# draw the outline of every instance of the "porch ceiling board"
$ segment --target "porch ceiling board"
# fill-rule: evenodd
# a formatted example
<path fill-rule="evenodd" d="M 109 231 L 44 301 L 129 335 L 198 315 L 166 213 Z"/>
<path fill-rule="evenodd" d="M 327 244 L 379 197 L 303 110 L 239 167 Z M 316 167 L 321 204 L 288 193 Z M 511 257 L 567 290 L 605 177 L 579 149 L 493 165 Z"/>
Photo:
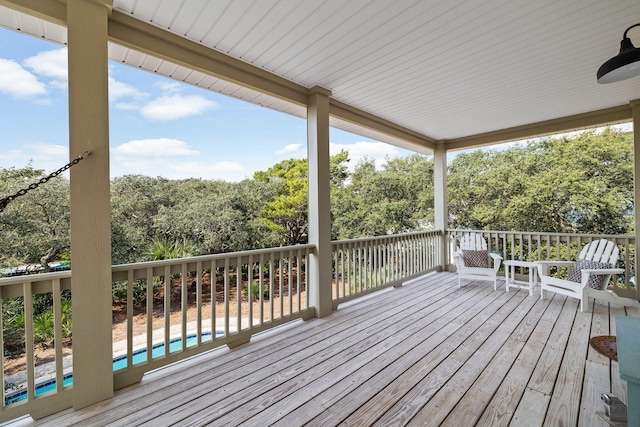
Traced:
<path fill-rule="evenodd" d="M 191 3 L 190 8 L 166 9 L 175 15 L 153 23 L 306 87 L 317 85 L 330 89 L 333 99 L 437 140 L 451 140 L 626 104 L 639 95 L 638 84 L 633 81 L 606 86 L 597 86 L 594 72 L 602 62 L 615 54 L 621 33 L 634 15 L 640 16 L 640 6 L 634 1 L 600 2 L 565 1 L 521 2 L 494 1 L 481 3 L 465 0 L 450 2 L 415 1 L 383 2 L 298 2 L 294 8 L 283 8 L 283 3 L 275 0 L 253 4 L 228 2 L 198 9 L 200 3 Z M 137 16 L 144 2 L 115 0 L 114 8 Z M 208 35 L 203 32 L 203 21 L 211 22 Z M 150 20 L 150 12 L 139 17 Z"/>
<path fill-rule="evenodd" d="M 548 128 L 539 125 L 557 120 L 626 106 L 640 95 L 639 78 L 608 85 L 597 85 L 595 75 L 599 65 L 617 53 L 623 31 L 640 20 L 640 3 L 636 0 L 568 0 L 562 1 L 452 0 L 444 3 L 436 0 L 361 0 L 346 2 L 335 0 L 304 0 L 292 3 L 282 0 L 243 2 L 229 0 L 210 2 L 203 0 L 170 1 L 114 0 L 110 34 L 119 44 L 110 51 L 123 62 L 190 83 L 303 117 L 307 89 L 318 85 L 331 91 L 334 103 L 344 105 L 363 114 L 335 117 L 332 124 L 366 136 L 380 134 L 383 140 L 431 150 L 435 141 L 445 141 L 447 148 L 456 149 L 503 141 L 505 135 L 550 133 L 561 121 Z M 64 44 L 58 25 L 64 25 L 64 3 L 27 0 L 0 0 L 15 10 L 0 9 L 0 24 Z M 633 42 L 640 47 L 640 30 L 630 33 Z M 386 126 L 366 130 L 373 120 Z M 197 73 L 211 74 L 222 82 L 213 81 Z M 197 70 L 189 73 L 175 66 Z"/>

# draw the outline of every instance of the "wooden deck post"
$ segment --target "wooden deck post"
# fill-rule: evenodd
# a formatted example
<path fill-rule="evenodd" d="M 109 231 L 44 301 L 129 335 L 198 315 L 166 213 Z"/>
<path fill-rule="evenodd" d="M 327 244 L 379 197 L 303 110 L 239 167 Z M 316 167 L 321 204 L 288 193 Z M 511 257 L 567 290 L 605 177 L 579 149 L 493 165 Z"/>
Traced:
<path fill-rule="evenodd" d="M 446 231 L 448 227 L 448 214 L 447 179 L 447 154 L 444 142 L 438 142 L 434 154 L 434 221 L 436 230 L 442 230 L 442 234 L 439 247 L 440 249 L 440 263 L 442 270 L 446 270 L 448 257 L 449 246 Z"/>
<path fill-rule="evenodd" d="M 308 195 L 309 215 L 309 243 L 316 245 L 317 252 L 311 255 L 308 264 L 307 278 L 308 296 L 310 305 L 316 307 L 316 317 L 323 317 L 332 313 L 332 291 L 331 287 L 332 271 L 330 200 L 330 165 L 329 142 L 329 102 L 330 92 L 320 87 L 314 87 L 310 90 L 307 114 L 308 138 L 308 163 L 309 185 Z"/>
<path fill-rule="evenodd" d="M 112 5 L 110 0 L 67 0 L 68 39 L 69 109 L 69 146 L 71 158 L 75 158 L 86 151 L 92 151 L 91 156 L 70 169 L 70 178 L 73 338 L 73 407 L 79 409 L 113 396 L 111 274 L 110 189 L 109 162 L 108 84 L 108 60 L 107 41 L 108 19 Z"/>
<path fill-rule="evenodd" d="M 633 148 L 634 170 L 633 180 L 634 186 L 634 200 L 636 201 L 634 204 L 634 228 L 637 241 L 638 232 L 640 225 L 640 218 L 639 205 L 638 201 L 640 201 L 640 185 L 638 180 L 640 179 L 640 100 L 635 100 L 630 103 L 632 109 L 633 131 Z M 640 257 L 638 253 L 636 253 L 634 267 L 636 284 L 638 283 L 638 273 L 640 270 Z M 640 300 L 640 295 L 636 286 L 636 293 L 635 298 Z"/>

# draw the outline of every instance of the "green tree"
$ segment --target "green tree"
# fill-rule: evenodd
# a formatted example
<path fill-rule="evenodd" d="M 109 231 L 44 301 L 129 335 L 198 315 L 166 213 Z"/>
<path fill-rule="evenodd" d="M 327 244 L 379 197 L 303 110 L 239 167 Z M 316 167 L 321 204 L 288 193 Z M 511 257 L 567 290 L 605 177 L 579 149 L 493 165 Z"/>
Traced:
<path fill-rule="evenodd" d="M 403 158 L 388 159 L 384 166 L 377 170 L 374 160 L 365 159 L 357 165 L 347 184 L 332 188 L 333 233 L 335 238 L 346 239 L 378 235 L 393 234 L 422 229 L 433 228 L 433 161 L 421 155 L 414 155 Z"/>
<path fill-rule="evenodd" d="M 575 138 L 549 139 L 510 148 L 506 150 L 478 151 L 458 155 L 449 165 L 449 213 L 452 227 L 557 232 L 620 234 L 632 232 L 633 195 L 632 150 L 631 134 L 608 130 L 602 133 L 586 132 Z"/>
<path fill-rule="evenodd" d="M 0 215 L 0 234 L 3 244 L 0 254 L 0 264 L 6 267 L 13 267 L 23 264 L 40 263 L 46 270 L 50 261 L 68 256 L 70 244 L 69 183 L 65 177 L 58 176 L 17 198 L 10 203 Z M 46 176 L 43 171 L 28 166 L 24 168 L 0 169 L 0 196 L 5 197 L 14 194 Z"/>
<path fill-rule="evenodd" d="M 269 202 L 263 212 L 263 221 L 271 231 L 281 239 L 280 243 L 284 245 L 293 245 L 307 242 L 308 236 L 308 166 L 307 159 L 289 159 L 275 165 L 266 171 L 259 171 L 254 174 L 254 179 L 259 182 L 275 184 L 279 189 L 279 193 Z M 348 154 L 345 150 L 330 157 L 330 175 L 331 185 L 336 186 L 341 185 L 348 176 L 347 170 Z"/>
<path fill-rule="evenodd" d="M 174 194 L 181 200 L 177 205 L 160 207 L 154 219 L 153 233 L 174 241 L 189 242 L 201 254 L 216 253 L 261 248 L 273 244 L 273 239 L 264 223 L 259 218 L 267 202 L 275 196 L 277 189 L 268 182 L 256 182 L 248 179 L 237 184 L 221 181 L 182 180 L 175 183 Z"/>
<path fill-rule="evenodd" d="M 111 205 L 112 259 L 114 264 L 129 263 L 149 260 L 150 246 L 156 235 L 154 228 L 156 217 L 162 207 L 173 207 L 176 203 L 176 197 L 173 182 L 160 177 L 156 178 L 139 175 L 128 175 L 111 179 Z"/>

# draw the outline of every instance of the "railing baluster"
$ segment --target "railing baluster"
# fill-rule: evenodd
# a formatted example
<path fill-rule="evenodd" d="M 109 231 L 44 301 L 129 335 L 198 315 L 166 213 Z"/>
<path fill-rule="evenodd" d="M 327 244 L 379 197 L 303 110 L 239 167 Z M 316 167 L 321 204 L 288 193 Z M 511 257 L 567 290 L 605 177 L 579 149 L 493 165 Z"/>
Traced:
<path fill-rule="evenodd" d="M 165 266 L 164 287 L 164 344 L 164 351 L 165 357 L 169 356 L 170 350 L 170 329 L 171 325 L 170 318 L 171 293 L 172 281 L 170 269 L 169 265 Z"/>
<path fill-rule="evenodd" d="M 280 252 L 278 262 L 278 279 L 279 293 L 278 291 L 279 299 L 279 318 L 283 317 L 284 311 L 284 306 L 283 302 L 284 298 L 283 291 L 283 285 L 285 270 L 284 265 L 285 267 L 283 252 Z"/>
<path fill-rule="evenodd" d="M 345 268 L 345 259 L 348 253 L 348 249 L 346 249 L 346 245 L 342 244 L 340 246 L 341 250 L 340 251 L 340 260 L 341 282 L 341 287 L 342 291 L 341 295 L 338 291 L 338 297 L 344 297 L 346 294 L 347 274 Z M 347 264 L 348 267 L 348 261 Z"/>
<path fill-rule="evenodd" d="M 247 270 L 247 289 L 248 311 L 248 328 L 250 329 L 254 326 L 253 321 L 254 314 L 253 313 L 253 306 L 254 302 L 253 295 L 254 268 L 253 255 L 251 254 L 248 259 Z"/>
<path fill-rule="evenodd" d="M 35 372 L 34 341 L 33 312 L 33 303 L 32 282 L 27 280 L 23 284 L 24 312 L 25 342 L 27 378 L 27 389 L 28 401 L 33 401 L 35 397 Z"/>
<path fill-rule="evenodd" d="M 198 261 L 196 265 L 196 322 L 197 340 L 197 344 L 199 347 L 202 343 L 202 335 L 203 331 L 202 322 L 202 311 L 203 301 L 202 288 L 203 270 L 202 261 Z M 215 332 L 212 329 L 212 341 Z"/>
<path fill-rule="evenodd" d="M 347 285 L 346 287 L 345 296 L 353 293 L 354 289 L 355 282 L 354 277 L 355 273 L 354 262 L 355 259 L 352 245 L 347 243 L 346 247 L 346 251 L 345 258 L 347 267 L 346 280 Z"/>
<path fill-rule="evenodd" d="M 261 326 L 264 322 L 264 262 L 265 262 L 264 258 L 264 254 L 261 253 L 259 256 L 259 273 L 258 271 L 259 279 L 259 293 L 260 291 L 259 300 L 259 314 L 260 320 L 259 325 Z"/>
<path fill-rule="evenodd" d="M 181 345 L 182 351 L 186 351 L 187 345 L 187 326 L 188 320 L 187 316 L 188 312 L 188 292 L 187 267 L 186 263 L 182 263 L 180 285 L 181 283 Z"/>
<path fill-rule="evenodd" d="M 147 317 L 146 322 L 146 329 L 147 335 L 146 344 L 147 352 L 146 350 L 147 359 L 147 363 L 150 363 L 152 359 L 153 331 L 153 312 L 154 308 L 153 291 L 153 284 L 154 280 L 153 271 L 152 267 L 148 267 L 146 275 L 146 290 L 147 288 L 146 297 L 146 313 Z M 131 367 L 131 362 L 128 361 L 128 366 Z M 128 359 L 129 361 L 129 354 Z"/>
<path fill-rule="evenodd" d="M 229 259 L 225 257 L 224 262 L 223 274 L 224 292 L 224 328 L 225 336 L 229 336 L 230 332 L 230 296 L 229 263 Z"/>
<path fill-rule="evenodd" d="M 334 272 L 335 270 L 334 278 L 335 282 L 332 288 L 332 298 L 339 298 L 341 294 L 341 290 L 343 286 L 343 282 L 342 281 L 344 272 L 342 266 L 342 250 L 339 244 L 334 252 Z"/>
<path fill-rule="evenodd" d="M 275 258 L 273 251 L 270 255 L 269 283 L 269 321 L 274 321 L 274 292 Z"/>
<path fill-rule="evenodd" d="M 236 329 L 239 333 L 242 329 L 242 296 L 243 278 L 242 269 L 243 271 L 243 266 L 240 255 L 239 257 L 238 255 L 236 263 Z"/>
<path fill-rule="evenodd" d="M 292 269 L 293 255 L 291 250 L 289 250 L 288 257 L 288 313 L 286 314 L 291 315 L 293 311 L 293 296 L 292 292 L 293 284 L 293 273 Z"/>
<path fill-rule="evenodd" d="M 309 290 L 308 286 L 309 282 L 308 283 L 307 269 L 309 257 L 311 251 L 309 247 L 305 248 L 304 262 L 301 263 L 304 267 L 304 274 L 305 280 L 304 284 L 305 292 L 305 309 L 309 309 L 310 305 L 309 300 Z M 302 276 L 302 274 L 299 275 Z"/>
<path fill-rule="evenodd" d="M 53 301 L 54 323 L 55 366 L 56 376 L 56 390 L 59 394 L 64 389 L 63 379 L 64 374 L 63 369 L 63 358 L 62 345 L 58 345 L 58 343 L 62 343 L 63 335 L 62 326 L 62 299 L 60 278 L 52 279 L 52 295 Z"/>
<path fill-rule="evenodd" d="M 301 281 L 302 271 L 301 266 L 302 252 L 300 248 L 297 249 L 296 264 L 296 285 L 297 307 L 297 311 L 302 311 L 301 296 L 302 293 L 301 288 Z"/>
<path fill-rule="evenodd" d="M 134 271 L 130 270 L 127 275 L 127 332 L 127 341 L 126 345 L 127 351 L 127 366 L 132 366 L 133 342 L 133 281 L 134 283 L 133 275 Z"/>

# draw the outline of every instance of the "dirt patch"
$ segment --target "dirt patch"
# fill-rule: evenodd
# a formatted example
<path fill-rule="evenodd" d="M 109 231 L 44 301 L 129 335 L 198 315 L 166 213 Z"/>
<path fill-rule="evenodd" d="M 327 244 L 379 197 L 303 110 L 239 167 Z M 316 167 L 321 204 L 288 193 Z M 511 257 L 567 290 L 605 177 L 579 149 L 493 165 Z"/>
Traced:
<path fill-rule="evenodd" d="M 214 291 L 215 299 L 215 319 L 223 319 L 227 309 L 233 323 L 238 313 L 238 304 L 241 309 L 241 317 L 248 318 L 249 314 L 249 308 L 248 297 L 243 289 L 247 284 L 245 280 L 240 287 L 240 298 L 238 302 L 238 286 L 232 286 L 226 296 L 229 302 L 225 304 L 225 295 L 223 283 L 218 282 Z M 295 284 L 289 299 L 288 278 L 284 277 L 282 291 L 283 298 L 281 310 L 279 282 L 275 283 L 272 300 L 264 297 L 262 314 L 264 321 L 281 316 L 281 311 L 285 314 L 298 310 L 298 296 Z M 113 343 L 127 340 L 127 308 L 126 301 L 114 301 L 112 316 L 113 321 L 112 332 Z M 178 280 L 172 284 L 170 299 L 171 303 L 169 325 L 175 325 L 181 324 L 183 316 L 182 292 L 182 283 Z M 187 284 L 185 319 L 187 323 L 197 321 L 198 317 L 197 302 L 197 283 L 193 281 Z M 148 318 L 146 304 L 138 304 L 133 307 L 132 326 L 133 336 L 145 335 L 147 330 L 147 322 Z M 153 300 L 152 319 L 153 329 L 163 328 L 165 323 L 164 293 L 161 288 L 154 296 Z M 201 316 L 204 321 L 211 318 L 212 291 L 210 282 L 206 276 L 202 279 L 202 297 Z M 26 370 L 26 357 L 22 355 L 18 357 L 4 357 L 4 375 L 8 376 Z M 55 361 L 55 349 L 52 342 L 50 346 L 37 346 L 34 351 L 36 366 Z M 70 337 L 63 344 L 63 356 L 72 355 L 72 345 Z M 252 311 L 255 320 L 260 312 L 260 302 L 253 301 L 252 306 Z M 302 307 L 306 307 L 306 294 L 303 287 L 300 297 Z M 268 283 L 263 286 L 268 288 Z"/>

